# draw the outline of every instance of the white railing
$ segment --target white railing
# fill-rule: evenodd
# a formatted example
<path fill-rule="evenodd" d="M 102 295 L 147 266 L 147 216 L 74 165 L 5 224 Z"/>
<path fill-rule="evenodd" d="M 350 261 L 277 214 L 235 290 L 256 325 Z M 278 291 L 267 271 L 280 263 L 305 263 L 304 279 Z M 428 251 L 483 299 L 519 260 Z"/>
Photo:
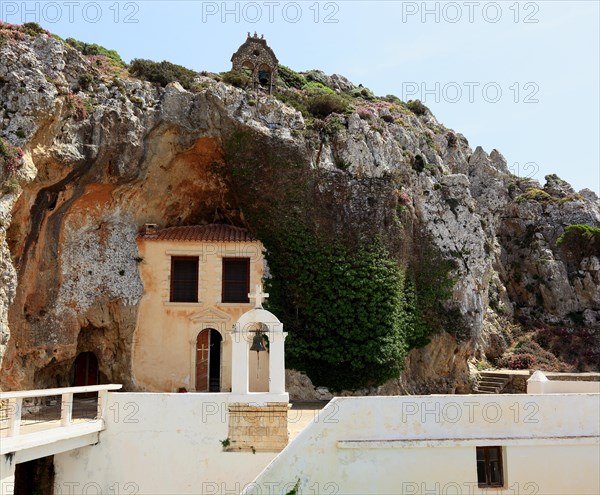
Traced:
<path fill-rule="evenodd" d="M 20 435 L 23 404 L 23 399 L 27 399 L 52 396 L 61 396 L 60 427 L 68 427 L 72 425 L 73 421 L 73 398 L 74 394 L 90 393 L 94 392 L 98 392 L 98 401 L 97 420 L 102 420 L 105 414 L 108 395 L 109 391 L 122 389 L 122 385 L 118 384 L 109 384 L 105 385 L 101 385 L 61 388 L 33 390 L 29 391 L 0 392 L 0 401 L 7 402 L 6 409 L 6 419 L 8 423 L 7 433 L 4 438 L 16 437 Z"/>

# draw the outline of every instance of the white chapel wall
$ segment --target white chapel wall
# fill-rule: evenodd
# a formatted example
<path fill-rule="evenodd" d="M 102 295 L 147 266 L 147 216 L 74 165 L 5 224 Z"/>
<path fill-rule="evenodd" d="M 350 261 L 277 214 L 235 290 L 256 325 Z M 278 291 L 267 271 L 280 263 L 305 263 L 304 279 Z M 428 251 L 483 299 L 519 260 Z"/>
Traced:
<path fill-rule="evenodd" d="M 362 494 L 371 493 L 415 495 L 430 494 L 478 494 L 482 493 L 577 495 L 600 494 L 600 447 L 599 438 L 600 396 L 591 395 L 564 395 L 422 396 L 335 398 L 303 432 L 276 458 L 247 490 L 247 494 L 282 493 L 300 479 L 300 493 Z M 504 454 L 505 487 L 501 490 L 481 490 L 477 486 L 476 446 L 502 446 Z"/>
<path fill-rule="evenodd" d="M 228 413 L 227 400 L 240 401 L 229 394 L 184 394 L 120 393 L 109 395 L 106 430 L 101 433 L 99 444 L 55 456 L 55 494 L 142 494 L 171 495 L 238 493 L 259 474 L 264 467 L 275 457 L 276 453 L 224 452 L 221 442 L 228 437 Z"/>

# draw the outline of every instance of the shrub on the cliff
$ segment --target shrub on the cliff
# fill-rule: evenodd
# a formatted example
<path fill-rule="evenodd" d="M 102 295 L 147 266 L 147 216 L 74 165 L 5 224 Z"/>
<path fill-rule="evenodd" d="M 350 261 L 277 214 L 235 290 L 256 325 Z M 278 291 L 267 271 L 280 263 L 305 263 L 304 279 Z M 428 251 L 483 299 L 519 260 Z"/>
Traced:
<path fill-rule="evenodd" d="M 300 91 L 293 89 L 279 89 L 273 94 L 277 99 L 301 112 L 304 117 L 307 118 L 312 117 L 307 107 L 307 103 L 306 96 Z"/>
<path fill-rule="evenodd" d="M 556 245 L 570 252 L 580 258 L 588 256 L 596 256 L 600 257 L 600 228 L 595 227 L 585 224 L 574 224 L 566 227 L 564 233 L 556 240 Z"/>
<path fill-rule="evenodd" d="M 131 63 L 129 69 L 130 74 L 141 79 L 158 84 L 164 87 L 169 83 L 177 81 L 186 89 L 191 89 L 195 78 L 197 74 L 195 71 L 167 61 L 157 62 L 145 59 L 134 59 Z"/>
<path fill-rule="evenodd" d="M 307 100 L 307 110 L 315 117 L 320 118 L 324 118 L 333 113 L 344 113 L 348 107 L 348 103 L 342 98 L 333 94 L 318 94 L 309 96 Z"/>
<path fill-rule="evenodd" d="M 81 89 L 87 89 L 94 81 L 94 79 L 92 75 L 88 74 L 81 74 L 78 80 L 78 84 Z"/>
<path fill-rule="evenodd" d="M 390 94 L 389 94 L 382 98 L 382 99 L 387 102 L 398 105 L 402 105 L 403 104 L 402 100 L 398 97 L 394 95 Z"/>
<path fill-rule="evenodd" d="M 569 366 L 578 371 L 599 371 L 600 367 L 600 334 L 594 329 L 583 326 L 570 328 L 561 326 L 559 327 L 544 327 L 537 329 L 534 333 L 532 338 L 536 342 L 544 349 L 556 356 L 562 363 L 562 368 L 565 369 Z"/>
<path fill-rule="evenodd" d="M 43 28 L 38 24 L 34 22 L 28 22 L 23 24 L 23 29 L 25 33 L 30 35 L 34 37 L 40 34 L 46 34 L 50 35 L 49 31 L 48 31 Z"/>
<path fill-rule="evenodd" d="M 406 103 L 406 107 L 416 115 L 418 116 L 426 114 L 429 110 L 427 106 L 424 105 L 421 101 L 417 99 L 418 100 L 411 100 Z"/>
<path fill-rule="evenodd" d="M 88 113 L 88 109 L 82 97 L 80 95 L 72 93 L 67 94 L 66 101 L 67 107 L 70 111 L 72 116 L 78 121 L 86 120 Z"/>
<path fill-rule="evenodd" d="M 243 72 L 234 70 L 221 74 L 223 82 L 230 84 L 236 87 L 244 89 L 250 86 L 251 80 L 251 76 Z"/>
<path fill-rule="evenodd" d="M 102 56 L 109 60 L 112 64 L 123 68 L 126 65 L 121 58 L 119 54 L 116 50 L 108 49 L 100 45 L 94 44 L 90 44 L 71 38 L 67 38 L 65 41 L 68 45 L 74 48 L 86 56 Z"/>
<path fill-rule="evenodd" d="M 308 82 L 302 75 L 283 65 L 278 65 L 278 75 L 281 80 L 285 85 L 285 86 L 291 88 L 300 89 Z"/>
<path fill-rule="evenodd" d="M 545 191 L 541 189 L 537 188 L 529 188 L 526 192 L 517 197 L 515 201 L 518 203 L 521 203 L 526 201 L 530 201 L 543 202 L 550 201 L 554 198 Z"/>
<path fill-rule="evenodd" d="M 537 366 L 537 358 L 533 354 L 525 353 L 522 354 L 511 354 L 503 356 L 499 361 L 498 365 L 503 368 L 518 370 L 531 369 Z"/>
<path fill-rule="evenodd" d="M 377 99 L 377 98 L 373 92 L 369 89 L 364 87 L 357 87 L 352 90 L 350 94 L 354 98 L 360 98 L 371 101 Z"/>
<path fill-rule="evenodd" d="M 24 154 L 23 150 L 13 145 L 1 138 L 0 139 L 0 165 L 2 169 L 4 177 L 8 176 L 9 177 L 15 174 L 21 164 Z"/>
<path fill-rule="evenodd" d="M 310 81 L 305 84 L 301 89 L 310 95 L 320 95 L 327 94 L 332 95 L 336 93 L 330 88 L 321 83 L 314 81 Z"/>

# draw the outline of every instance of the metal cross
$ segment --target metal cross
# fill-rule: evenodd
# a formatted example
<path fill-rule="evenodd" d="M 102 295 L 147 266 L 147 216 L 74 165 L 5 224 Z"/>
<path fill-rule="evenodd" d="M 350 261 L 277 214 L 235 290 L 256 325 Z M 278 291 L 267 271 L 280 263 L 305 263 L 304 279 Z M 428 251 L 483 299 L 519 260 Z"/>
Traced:
<path fill-rule="evenodd" d="M 262 290 L 262 285 L 258 283 L 255 287 L 255 292 L 253 293 L 248 294 L 249 299 L 254 299 L 255 301 L 255 309 L 262 309 L 262 304 L 263 300 L 269 297 L 269 293 L 263 293 Z"/>

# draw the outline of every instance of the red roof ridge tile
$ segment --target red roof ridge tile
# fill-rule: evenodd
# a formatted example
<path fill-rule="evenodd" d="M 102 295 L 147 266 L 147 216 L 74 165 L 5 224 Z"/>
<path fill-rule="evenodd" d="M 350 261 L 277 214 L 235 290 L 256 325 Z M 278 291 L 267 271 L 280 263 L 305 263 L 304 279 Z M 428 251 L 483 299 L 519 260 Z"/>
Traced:
<path fill-rule="evenodd" d="M 206 224 L 204 225 L 172 226 L 160 229 L 152 228 L 145 228 L 143 232 L 139 235 L 140 239 L 148 240 L 167 241 L 192 241 L 215 242 L 253 242 L 257 240 L 247 229 L 231 225 L 223 224 Z"/>

